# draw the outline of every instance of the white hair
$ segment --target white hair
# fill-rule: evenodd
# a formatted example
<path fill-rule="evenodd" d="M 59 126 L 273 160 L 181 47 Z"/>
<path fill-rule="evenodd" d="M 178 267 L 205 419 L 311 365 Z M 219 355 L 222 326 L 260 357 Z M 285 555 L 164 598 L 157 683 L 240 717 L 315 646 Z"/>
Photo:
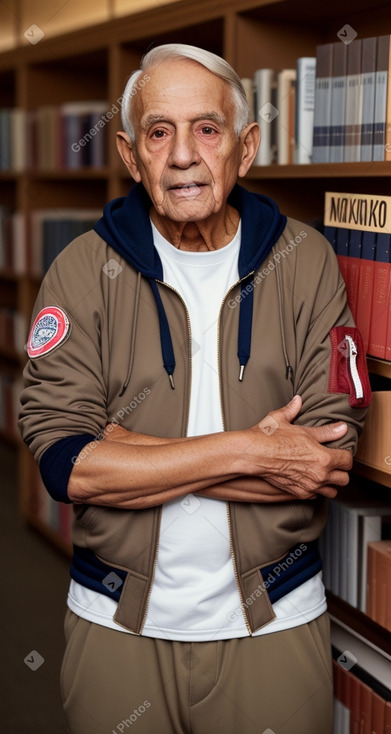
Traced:
<path fill-rule="evenodd" d="M 197 62 L 226 82 L 230 87 L 236 112 L 235 116 L 234 129 L 238 137 L 249 121 L 249 107 L 244 89 L 239 77 L 232 67 L 222 58 L 215 54 L 194 46 L 183 44 L 172 43 L 161 45 L 149 51 L 142 59 L 140 69 L 132 73 L 127 83 L 123 94 L 121 106 L 121 118 L 124 131 L 128 134 L 133 143 L 135 139 L 135 132 L 131 117 L 132 100 L 136 95 L 137 91 L 145 85 L 142 75 L 148 70 L 156 67 L 165 61 L 180 58 L 189 59 Z"/>

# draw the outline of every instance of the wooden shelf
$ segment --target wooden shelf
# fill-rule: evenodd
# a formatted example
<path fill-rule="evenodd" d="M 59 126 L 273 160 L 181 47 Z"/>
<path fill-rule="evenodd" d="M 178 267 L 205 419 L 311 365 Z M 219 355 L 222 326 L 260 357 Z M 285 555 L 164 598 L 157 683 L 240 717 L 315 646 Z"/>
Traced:
<path fill-rule="evenodd" d="M 246 178 L 260 180 L 279 179 L 314 179 L 337 178 L 374 177 L 387 177 L 391 176 L 391 162 L 380 161 L 374 162 L 341 163 L 310 164 L 308 165 L 287 165 L 253 166 L 248 173 Z"/>
<path fill-rule="evenodd" d="M 353 607 L 340 598 L 328 591 L 326 593 L 329 612 L 377 647 L 383 650 L 386 654 L 391 656 L 391 632 L 382 627 L 361 611 Z"/>
<path fill-rule="evenodd" d="M 385 360 L 381 360 L 373 357 L 367 356 L 368 369 L 370 373 L 378 375 L 386 378 L 391 379 L 391 362 Z"/>
<path fill-rule="evenodd" d="M 73 169 L 65 169 L 30 171 L 26 172 L 26 176 L 33 181 L 54 181 L 71 180 L 75 179 L 78 180 L 99 179 L 106 180 L 110 173 L 110 169 L 107 167 L 102 168 L 84 167 L 85 168 Z"/>
<path fill-rule="evenodd" d="M 355 474 L 389 488 L 391 488 L 391 473 L 384 471 L 380 470 L 379 468 L 370 466 L 354 460 L 354 465 L 353 470 Z"/>

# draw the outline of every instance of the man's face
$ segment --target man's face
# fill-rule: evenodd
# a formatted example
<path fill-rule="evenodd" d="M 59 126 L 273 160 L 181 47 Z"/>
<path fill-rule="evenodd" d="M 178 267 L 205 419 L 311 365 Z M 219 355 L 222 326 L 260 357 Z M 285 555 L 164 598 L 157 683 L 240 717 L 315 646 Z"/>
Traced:
<path fill-rule="evenodd" d="M 134 163 L 131 172 L 136 181 L 142 181 L 158 214 L 178 222 L 197 221 L 204 220 L 220 211 L 236 181 L 241 162 L 242 144 L 234 132 L 235 110 L 229 85 L 197 63 L 189 60 L 178 59 L 165 62 L 149 72 L 150 80 L 135 97 L 132 118 L 136 135 L 136 142 L 133 152 Z"/>

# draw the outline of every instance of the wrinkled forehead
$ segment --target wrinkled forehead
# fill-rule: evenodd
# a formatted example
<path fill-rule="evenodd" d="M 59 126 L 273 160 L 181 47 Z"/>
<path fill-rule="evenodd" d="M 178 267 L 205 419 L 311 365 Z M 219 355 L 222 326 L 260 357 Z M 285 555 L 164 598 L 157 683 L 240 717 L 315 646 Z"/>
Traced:
<path fill-rule="evenodd" d="M 188 59 L 173 59 L 165 61 L 154 67 L 146 69 L 147 81 L 134 98 L 131 110 L 132 120 L 135 130 L 144 128 L 147 120 L 156 119 L 167 119 L 180 122 L 195 119 L 200 119 L 203 115 L 207 115 L 206 119 L 216 118 L 226 121 L 227 125 L 234 125 L 235 111 L 231 88 L 228 83 L 195 61 Z"/>

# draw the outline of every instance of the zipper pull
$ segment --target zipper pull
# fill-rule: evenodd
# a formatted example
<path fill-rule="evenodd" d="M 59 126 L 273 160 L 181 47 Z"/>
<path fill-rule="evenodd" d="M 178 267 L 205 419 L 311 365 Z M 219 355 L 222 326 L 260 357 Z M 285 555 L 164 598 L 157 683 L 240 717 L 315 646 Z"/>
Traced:
<path fill-rule="evenodd" d="M 357 365 L 357 353 L 358 355 L 357 347 L 352 337 L 348 335 L 345 335 L 345 339 L 347 343 L 348 347 L 348 352 L 347 357 L 349 369 L 355 391 L 355 395 L 356 399 L 362 399 L 364 395 L 362 383 L 358 372 Z"/>

